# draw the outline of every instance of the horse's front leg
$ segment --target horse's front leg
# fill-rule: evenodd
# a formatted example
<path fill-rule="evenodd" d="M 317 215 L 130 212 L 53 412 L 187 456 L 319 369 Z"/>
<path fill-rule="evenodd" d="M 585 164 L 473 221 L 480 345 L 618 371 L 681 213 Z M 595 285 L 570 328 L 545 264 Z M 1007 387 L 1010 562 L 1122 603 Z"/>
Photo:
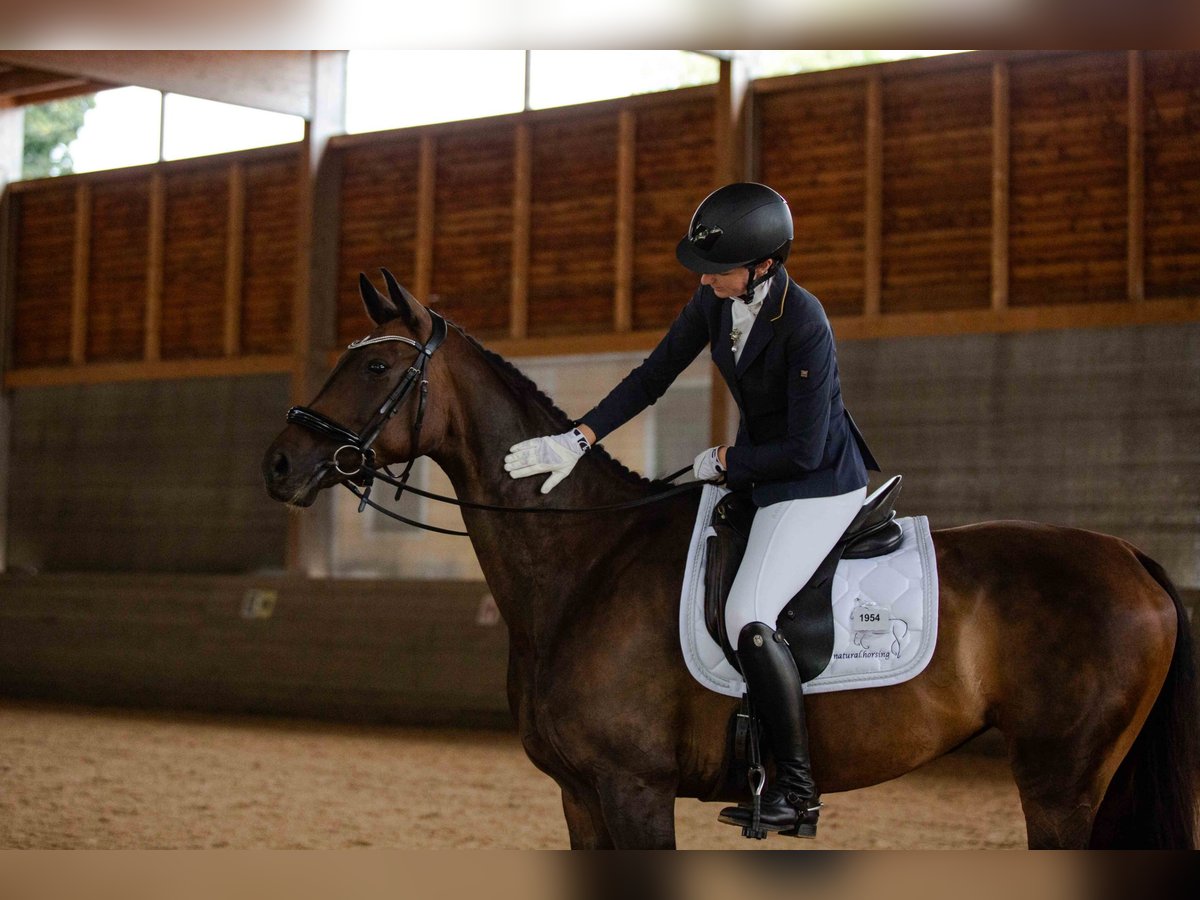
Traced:
<path fill-rule="evenodd" d="M 593 792 L 577 787 L 570 788 L 563 786 L 562 791 L 562 801 L 572 849 L 578 850 L 597 849 L 613 849 L 615 845 L 606 825 L 598 796 Z"/>
<path fill-rule="evenodd" d="M 616 849 L 675 849 L 675 807 L 676 785 L 649 782 L 631 774 L 614 774 L 603 778 L 597 785 L 604 820 Z"/>

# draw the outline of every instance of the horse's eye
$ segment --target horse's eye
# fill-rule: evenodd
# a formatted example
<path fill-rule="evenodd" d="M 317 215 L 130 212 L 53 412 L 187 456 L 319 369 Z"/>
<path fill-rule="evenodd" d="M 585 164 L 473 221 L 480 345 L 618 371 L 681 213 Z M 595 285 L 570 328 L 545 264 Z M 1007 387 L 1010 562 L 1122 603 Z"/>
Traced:
<path fill-rule="evenodd" d="M 378 375 L 386 373 L 389 367 L 384 361 L 376 359 L 368 362 L 367 367 L 368 371 L 374 374 Z"/>

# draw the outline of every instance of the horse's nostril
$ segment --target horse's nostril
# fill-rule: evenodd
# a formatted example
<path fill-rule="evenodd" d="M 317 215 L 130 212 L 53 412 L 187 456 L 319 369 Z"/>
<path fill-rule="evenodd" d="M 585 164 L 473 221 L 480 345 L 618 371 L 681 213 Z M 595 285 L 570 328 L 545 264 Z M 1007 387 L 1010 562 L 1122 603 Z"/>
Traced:
<path fill-rule="evenodd" d="M 273 461 L 272 468 L 274 475 L 281 478 L 287 476 L 290 471 L 290 467 L 288 457 L 281 451 L 276 453 Z"/>

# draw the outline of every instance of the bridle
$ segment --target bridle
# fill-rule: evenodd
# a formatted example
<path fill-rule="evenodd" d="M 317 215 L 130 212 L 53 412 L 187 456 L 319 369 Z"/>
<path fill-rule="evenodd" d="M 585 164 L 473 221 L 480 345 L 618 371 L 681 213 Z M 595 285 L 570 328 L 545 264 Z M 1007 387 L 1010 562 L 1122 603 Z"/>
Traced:
<path fill-rule="evenodd" d="M 288 409 L 286 421 L 340 442 L 331 458 L 321 463 L 317 471 L 317 477 L 331 467 L 345 478 L 362 477 L 365 487 L 361 492 L 349 481 L 341 482 L 359 498 L 359 513 L 368 506 L 389 517 L 418 528 L 448 535 L 468 536 L 468 532 L 442 528 L 410 519 L 379 505 L 369 498 L 375 479 L 398 489 L 394 499 L 398 501 L 405 491 L 462 508 L 499 512 L 530 513 L 580 513 L 614 511 L 633 508 L 700 488 L 701 482 L 689 482 L 637 500 L 602 506 L 573 508 L 511 507 L 471 502 L 426 491 L 407 484 L 414 463 L 428 399 L 429 383 L 425 376 L 428 363 L 447 337 L 448 325 L 444 317 L 431 309 L 427 309 L 433 325 L 430 337 L 424 344 L 405 336 L 383 335 L 359 339 L 348 346 L 347 351 L 374 344 L 392 341 L 410 345 L 418 351 L 416 358 L 365 426 L 357 433 L 310 407 L 296 406 Z M 420 391 L 413 425 L 411 445 L 414 453 L 399 476 L 394 475 L 386 464 L 381 468 L 375 466 L 376 455 L 371 446 L 414 388 Z M 357 463 L 348 460 L 343 467 L 343 455 L 347 450 L 357 455 Z M 688 466 L 662 480 L 671 481 L 692 469 Z"/>

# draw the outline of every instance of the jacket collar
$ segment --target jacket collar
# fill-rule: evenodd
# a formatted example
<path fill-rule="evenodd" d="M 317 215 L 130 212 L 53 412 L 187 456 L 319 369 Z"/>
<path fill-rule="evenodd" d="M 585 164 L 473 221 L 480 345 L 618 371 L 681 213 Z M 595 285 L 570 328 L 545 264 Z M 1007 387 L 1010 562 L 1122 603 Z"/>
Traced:
<path fill-rule="evenodd" d="M 774 322 L 779 319 L 783 312 L 789 277 L 782 265 L 772 280 L 770 289 L 756 318 L 735 370 L 737 377 L 741 377 L 774 336 L 775 330 Z M 724 325 L 731 321 L 730 310 L 724 309 L 722 319 Z"/>

